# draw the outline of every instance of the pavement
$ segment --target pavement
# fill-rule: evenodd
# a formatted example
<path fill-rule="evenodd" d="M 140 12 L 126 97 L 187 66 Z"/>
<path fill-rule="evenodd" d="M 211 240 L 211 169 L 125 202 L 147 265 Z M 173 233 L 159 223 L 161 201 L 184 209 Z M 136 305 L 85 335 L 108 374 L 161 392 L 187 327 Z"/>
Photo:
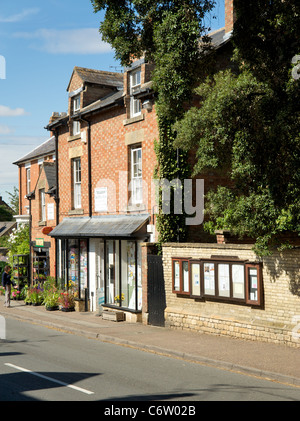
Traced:
<path fill-rule="evenodd" d="M 6 320 L 11 318 L 57 330 L 62 332 L 84 336 L 88 338 L 170 357 L 257 377 L 281 383 L 292 385 L 300 388 L 300 349 L 282 345 L 264 342 L 244 340 L 202 333 L 145 325 L 140 323 L 118 322 L 104 320 L 99 314 L 91 312 L 77 312 L 47 311 L 44 306 L 33 306 L 25 305 L 23 301 L 12 301 L 10 309 L 4 306 L 4 297 L 0 295 L 0 313 Z"/>

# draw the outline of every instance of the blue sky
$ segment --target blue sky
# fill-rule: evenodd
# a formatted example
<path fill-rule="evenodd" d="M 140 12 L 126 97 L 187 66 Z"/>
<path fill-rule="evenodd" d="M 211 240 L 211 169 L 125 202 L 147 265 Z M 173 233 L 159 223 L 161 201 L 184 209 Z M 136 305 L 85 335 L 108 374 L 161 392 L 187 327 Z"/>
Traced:
<path fill-rule="evenodd" d="M 114 54 L 109 45 L 102 42 L 98 29 L 103 14 L 99 13 L 95 14 L 90 0 L 48 0 L 44 2 L 35 0 L 2 1 L 0 7 L 0 168 L 0 196 L 8 201 L 7 191 L 12 192 L 14 186 L 18 187 L 18 168 L 13 163 L 50 137 L 45 128 L 53 111 L 62 112 L 67 111 L 67 88 L 74 66 L 78 66 L 109 71 L 120 71 L 119 63 L 115 61 Z M 208 21 L 213 30 L 224 26 L 224 0 L 218 0 L 214 14 L 217 18 L 208 17 Z"/>

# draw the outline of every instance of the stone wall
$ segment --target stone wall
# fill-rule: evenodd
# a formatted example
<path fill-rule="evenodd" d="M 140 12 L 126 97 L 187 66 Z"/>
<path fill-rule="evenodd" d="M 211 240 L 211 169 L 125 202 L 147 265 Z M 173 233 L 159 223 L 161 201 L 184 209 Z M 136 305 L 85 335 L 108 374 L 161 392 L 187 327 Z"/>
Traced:
<path fill-rule="evenodd" d="M 235 245 L 231 244 L 178 244 L 170 243 L 163 246 L 163 257 L 166 299 L 167 306 L 165 312 L 166 325 L 173 328 L 228 336 L 250 340 L 258 340 L 284 344 L 296 347 L 300 347 L 300 249 L 296 248 L 279 253 L 275 252 L 270 256 L 259 259 L 252 250 L 252 246 L 248 244 Z M 263 306 L 259 307 L 245 305 L 238 303 L 222 302 L 215 299 L 197 299 L 177 294 L 172 291 L 172 257 L 181 257 L 197 259 L 203 258 L 210 259 L 212 255 L 225 256 L 233 256 L 253 262 L 262 262 L 263 296 L 264 294 Z"/>

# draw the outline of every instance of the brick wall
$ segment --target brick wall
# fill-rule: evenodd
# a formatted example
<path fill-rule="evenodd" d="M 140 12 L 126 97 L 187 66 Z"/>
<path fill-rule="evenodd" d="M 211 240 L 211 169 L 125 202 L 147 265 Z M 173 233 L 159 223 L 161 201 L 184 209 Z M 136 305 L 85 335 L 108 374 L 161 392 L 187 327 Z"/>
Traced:
<path fill-rule="evenodd" d="M 158 139 L 158 130 L 155 111 L 142 110 L 142 115 L 135 119 L 128 119 L 126 106 L 118 106 L 98 113 L 86 118 L 91 121 L 91 149 L 92 203 L 93 215 L 99 215 L 95 210 L 94 194 L 95 188 L 108 187 L 108 213 L 125 213 L 130 210 L 125 206 L 129 200 L 128 184 L 130 180 L 130 155 L 129 151 L 133 145 L 140 144 L 142 148 L 142 157 L 143 179 L 145 183 L 145 194 L 148 186 L 149 194 L 145 195 L 144 206 L 140 206 L 140 213 L 152 212 L 150 189 L 153 177 L 156 160 L 154 149 L 154 138 Z M 88 177 L 88 143 L 81 140 L 80 136 L 71 137 L 68 127 L 60 129 L 58 146 L 60 206 L 60 221 L 67 216 L 88 216 L 89 212 Z M 81 157 L 81 176 L 82 210 L 72 211 L 72 186 L 71 159 Z M 81 86 L 82 82 L 75 71 L 70 84 L 70 90 L 76 90 Z M 146 70 L 146 65 L 142 65 L 142 84 L 149 77 L 150 69 Z M 81 122 L 81 132 L 85 132 L 88 141 L 87 123 Z M 83 96 L 87 93 L 82 91 Z"/>
<path fill-rule="evenodd" d="M 32 202 L 31 208 L 32 220 L 32 229 L 31 233 L 32 241 L 34 242 L 38 239 L 42 239 L 46 242 L 51 244 L 49 250 L 50 276 L 55 276 L 55 240 L 48 235 L 44 235 L 42 231 L 44 227 L 50 227 L 54 228 L 56 225 L 56 205 L 54 199 L 47 194 L 45 194 L 46 220 L 41 222 L 40 213 L 40 199 L 39 190 L 44 188 L 47 193 L 49 186 L 45 174 L 42 169 L 40 176 L 35 186 L 35 198 Z M 54 205 L 54 212 L 53 219 L 49 219 L 48 204 Z"/>
<path fill-rule="evenodd" d="M 225 0 L 225 33 L 228 33 L 232 31 L 235 19 L 234 4 L 234 0 Z"/>
<path fill-rule="evenodd" d="M 228 336 L 250 340 L 258 340 L 284 344 L 295 347 L 300 347 L 300 276 L 299 272 L 300 260 L 300 249 L 289 250 L 281 253 L 275 252 L 270 256 L 261 259 L 263 266 L 263 282 L 264 304 L 263 308 L 258 308 L 237 304 L 224 303 L 215 301 L 201 301 L 196 299 L 180 296 L 172 292 L 172 272 L 171 257 L 202 258 L 210 259 L 211 255 L 234 256 L 252 261 L 258 260 L 252 250 L 252 246 L 245 244 L 241 245 L 223 244 L 170 244 L 163 246 L 163 258 L 167 307 L 165 311 L 166 325 L 173 328 Z"/>

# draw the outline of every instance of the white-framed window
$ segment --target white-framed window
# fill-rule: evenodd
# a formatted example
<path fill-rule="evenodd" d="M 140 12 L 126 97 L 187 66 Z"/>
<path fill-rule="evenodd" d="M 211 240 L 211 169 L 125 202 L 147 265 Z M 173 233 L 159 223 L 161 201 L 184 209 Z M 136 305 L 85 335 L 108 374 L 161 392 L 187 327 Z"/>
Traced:
<path fill-rule="evenodd" d="M 74 113 L 80 110 L 80 95 L 78 95 L 74 97 L 73 100 L 73 113 Z"/>
<path fill-rule="evenodd" d="M 45 196 L 45 189 L 41 189 L 39 190 L 40 202 L 40 221 L 46 221 L 46 213 Z"/>
<path fill-rule="evenodd" d="M 29 167 L 27 168 L 26 169 L 26 193 L 27 195 L 31 193 L 31 168 Z"/>
<path fill-rule="evenodd" d="M 72 159 L 73 184 L 73 205 L 74 209 L 81 209 L 81 158 Z"/>
<path fill-rule="evenodd" d="M 140 147 L 136 147 L 131 149 L 131 191 L 132 189 L 131 203 L 135 205 L 136 204 L 141 204 L 143 199 L 142 182 L 142 148 Z"/>
<path fill-rule="evenodd" d="M 73 114 L 80 110 L 80 95 L 76 95 L 73 99 Z M 72 134 L 73 136 L 79 134 L 80 132 L 80 122 L 78 121 L 73 121 Z"/>
<path fill-rule="evenodd" d="M 140 87 L 141 83 L 141 70 L 139 69 L 130 73 L 130 116 L 133 117 L 139 116 L 141 113 L 141 101 L 135 98 L 134 96 L 134 92 Z"/>
<path fill-rule="evenodd" d="M 80 122 L 78 121 L 73 121 L 73 127 L 72 132 L 73 136 L 78 135 L 76 134 L 80 134 Z"/>

